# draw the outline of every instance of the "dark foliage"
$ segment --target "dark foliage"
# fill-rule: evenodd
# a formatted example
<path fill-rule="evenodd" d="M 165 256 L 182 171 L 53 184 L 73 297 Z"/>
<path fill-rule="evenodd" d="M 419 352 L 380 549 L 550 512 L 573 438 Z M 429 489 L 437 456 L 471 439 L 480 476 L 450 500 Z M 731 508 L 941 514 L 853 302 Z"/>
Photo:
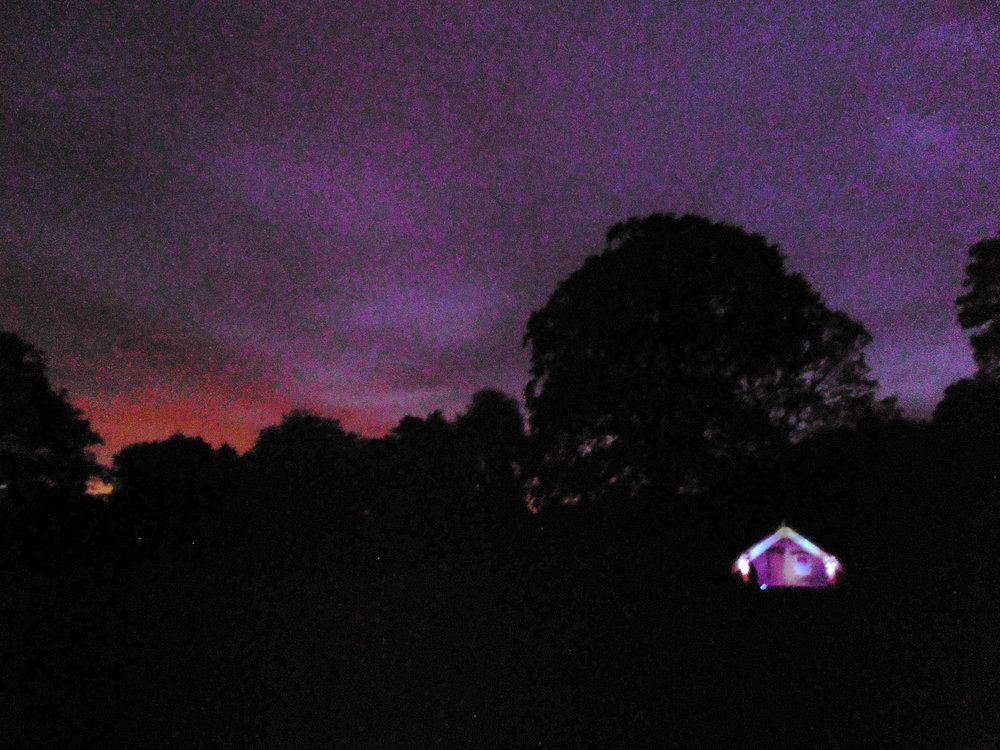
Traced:
<path fill-rule="evenodd" d="M 110 501 L 108 510 L 109 520 L 125 550 L 140 552 L 163 552 L 190 554 L 201 549 L 187 549 L 208 543 L 218 545 L 224 532 L 216 527 L 224 515 L 227 525 L 236 525 L 238 517 L 233 511 L 240 480 L 239 458 L 232 448 L 226 444 L 216 451 L 204 439 L 177 434 L 166 440 L 133 444 L 119 451 L 114 458 L 114 473 L 117 489 Z M 214 532 L 205 538 L 210 528 Z"/>
<path fill-rule="evenodd" d="M 631 492 L 646 486 L 668 491 L 701 489 L 745 462 L 825 427 L 850 424 L 873 409 L 874 381 L 869 378 L 862 351 L 871 338 L 862 326 L 840 312 L 830 310 L 801 276 L 787 272 L 780 251 L 758 235 L 698 217 L 655 214 L 616 225 L 608 231 L 606 248 L 560 284 L 544 308 L 532 314 L 524 341 L 532 349 L 532 378 L 526 391 L 532 431 L 544 453 L 540 471 L 544 493 L 555 498 Z"/>
<path fill-rule="evenodd" d="M 933 420 L 947 442 L 947 451 L 961 473 L 970 481 L 984 480 L 991 481 L 1000 471 L 1000 382 L 980 374 L 972 378 L 959 380 L 947 387 L 942 400 L 935 409 Z"/>
<path fill-rule="evenodd" d="M 484 389 L 474 394 L 468 408 L 456 418 L 454 427 L 471 500 L 475 511 L 471 520 L 482 529 L 495 532 L 508 545 L 515 546 L 530 533 L 531 525 L 523 487 L 528 459 L 528 445 L 524 422 L 519 406 L 513 398 L 495 389 Z"/>
<path fill-rule="evenodd" d="M 12 333 L 0 332 L 0 489 L 3 497 L 15 504 L 26 504 L 54 495 L 82 495 L 87 479 L 97 471 L 97 464 L 88 449 L 103 442 L 80 413 L 68 400 L 66 390 L 55 391 L 48 381 L 44 357 L 38 350 Z"/>
<path fill-rule="evenodd" d="M 377 544 L 383 555 L 417 559 L 440 553 L 456 539 L 455 532 L 465 518 L 467 494 L 454 427 L 438 411 L 423 418 L 406 415 L 387 437 L 377 442 L 369 453 L 377 479 L 369 510 L 371 522 L 369 526 L 378 538 Z"/>
<path fill-rule="evenodd" d="M 499 391 L 486 389 L 475 394 L 467 410 L 450 423 L 439 411 L 422 418 L 405 416 L 385 439 L 369 442 L 366 461 L 374 489 L 370 496 L 368 528 L 379 537 L 380 548 L 417 555 L 447 555 L 475 550 L 517 547 L 530 533 L 530 515 L 523 500 L 522 467 L 526 441 L 520 409 L 512 399 Z"/>
<path fill-rule="evenodd" d="M 983 747 L 991 743 L 999 728 L 991 702 L 1000 689 L 996 670 L 982 667 L 1000 662 L 1000 652 L 992 635 L 1000 619 L 1000 610 L 992 593 L 1000 586 L 1000 573 L 996 564 L 997 543 L 1000 533 L 1000 377 L 1000 237 L 980 241 L 971 246 L 964 285 L 968 291 L 956 300 L 959 326 L 971 333 L 970 340 L 977 369 L 975 375 L 949 385 L 935 411 L 933 422 L 942 442 L 942 454 L 947 462 L 953 502 L 968 510 L 961 518 L 961 537 L 948 559 L 960 579 L 951 592 L 955 616 L 962 622 L 957 638 L 962 652 L 956 661 L 960 674 L 968 675 L 965 682 L 967 698 L 962 707 L 970 736 Z"/>
<path fill-rule="evenodd" d="M 352 491 L 356 489 L 352 479 L 359 451 L 359 437 L 345 431 L 338 420 L 320 416 L 308 411 L 298 410 L 285 415 L 279 425 L 262 430 L 255 444 L 245 457 L 250 469 L 265 490 L 273 495 L 275 502 L 291 497 L 325 505 L 338 504 L 347 513 Z"/>
<path fill-rule="evenodd" d="M 497 490 L 515 493 L 520 480 L 521 464 L 524 460 L 526 448 L 524 421 L 517 403 L 514 399 L 495 389 L 485 389 L 474 394 L 467 410 L 458 416 L 455 423 L 457 437 L 466 452 L 466 458 L 474 475 L 477 488 L 487 490 Z"/>
<path fill-rule="evenodd" d="M 966 268 L 965 286 L 969 291 L 957 299 L 958 313 L 958 322 L 963 329 L 973 331 L 970 341 L 973 348 L 974 358 L 982 375 L 993 378 L 1000 376 L 1000 236 L 975 243 L 969 250 L 970 261 Z"/>
<path fill-rule="evenodd" d="M 55 390 L 49 382 L 43 354 L 13 333 L 0 332 L 0 530 L 0 559 L 29 566 L 46 566 L 72 564 L 82 550 L 100 542 L 93 522 L 99 509 L 84 495 L 87 479 L 99 469 L 89 449 L 102 441 L 79 411 L 70 403 L 64 390 Z"/>
<path fill-rule="evenodd" d="M 283 564 L 289 564 L 298 556 L 315 554 L 317 545 L 330 543 L 332 534 L 338 539 L 350 538 L 357 531 L 366 503 L 368 467 L 363 443 L 358 436 L 345 431 L 339 421 L 307 411 L 297 410 L 285 415 L 281 424 L 263 429 L 253 447 L 244 457 L 247 485 L 245 494 L 252 503 L 259 504 L 263 513 L 258 546 L 283 559 Z"/>

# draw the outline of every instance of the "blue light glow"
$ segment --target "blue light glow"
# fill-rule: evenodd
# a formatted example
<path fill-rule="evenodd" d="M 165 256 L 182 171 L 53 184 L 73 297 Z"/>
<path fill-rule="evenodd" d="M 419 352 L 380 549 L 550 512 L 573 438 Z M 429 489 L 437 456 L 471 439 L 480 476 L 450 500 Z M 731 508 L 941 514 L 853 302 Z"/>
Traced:
<path fill-rule="evenodd" d="M 761 590 L 765 590 L 768 588 L 767 584 L 760 584 L 760 588 Z"/>

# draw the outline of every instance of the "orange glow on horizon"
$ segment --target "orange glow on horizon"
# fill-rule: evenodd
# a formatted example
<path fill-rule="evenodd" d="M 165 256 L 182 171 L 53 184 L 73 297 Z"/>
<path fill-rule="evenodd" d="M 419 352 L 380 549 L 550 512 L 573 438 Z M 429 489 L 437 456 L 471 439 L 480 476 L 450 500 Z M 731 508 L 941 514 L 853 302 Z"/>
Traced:
<path fill-rule="evenodd" d="M 242 392 L 236 388 L 204 387 L 197 393 L 176 394 L 163 387 L 150 387 L 122 392 L 110 399 L 101 400 L 84 396 L 75 399 L 76 404 L 90 421 L 92 427 L 105 441 L 104 445 L 94 447 L 94 454 L 103 465 L 110 465 L 115 454 L 124 447 L 134 443 L 164 440 L 177 433 L 202 438 L 217 448 L 226 442 L 242 455 L 254 445 L 261 430 L 280 423 L 283 415 L 301 406 L 280 394 L 251 387 Z M 317 413 L 340 419 L 345 430 L 369 437 L 384 435 L 395 422 L 387 418 L 353 409 L 315 409 Z"/>

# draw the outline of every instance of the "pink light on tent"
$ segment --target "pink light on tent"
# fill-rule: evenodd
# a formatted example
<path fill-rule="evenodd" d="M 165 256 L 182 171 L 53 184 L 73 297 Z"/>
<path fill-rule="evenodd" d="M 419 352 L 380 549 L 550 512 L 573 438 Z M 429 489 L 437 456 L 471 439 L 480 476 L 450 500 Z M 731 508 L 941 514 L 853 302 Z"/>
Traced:
<path fill-rule="evenodd" d="M 832 582 L 834 582 L 838 571 L 841 567 L 839 561 L 834 556 L 829 556 L 824 560 L 824 564 L 827 577 Z"/>

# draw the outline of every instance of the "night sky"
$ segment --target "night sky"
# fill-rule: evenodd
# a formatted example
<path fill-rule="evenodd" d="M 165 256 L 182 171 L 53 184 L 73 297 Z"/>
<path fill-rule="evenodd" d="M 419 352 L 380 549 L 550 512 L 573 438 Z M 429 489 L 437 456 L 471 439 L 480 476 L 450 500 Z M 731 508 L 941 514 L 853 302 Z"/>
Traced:
<path fill-rule="evenodd" d="M 366 435 L 380 435 L 403 416 L 442 408 L 449 417 L 480 387 L 495 386 L 519 396 L 527 380 L 527 353 L 519 346 L 527 317 L 586 256 L 600 249 L 608 225 L 632 215 L 692 212 L 739 225 L 777 242 L 829 303 L 863 322 L 875 337 L 867 355 L 885 395 L 898 394 L 910 415 L 927 416 L 947 384 L 973 371 L 970 351 L 953 315 L 969 244 L 1000 231 L 1000 9 L 992 2 L 620 2 L 608 3 L 140 2 L 31 4 L 4 15 L 0 72 L 0 329 L 16 331 L 48 354 L 52 376 L 107 440 L 102 459 L 130 442 L 164 438 L 178 430 L 246 450 L 260 430 L 294 407 L 313 408 Z"/>

